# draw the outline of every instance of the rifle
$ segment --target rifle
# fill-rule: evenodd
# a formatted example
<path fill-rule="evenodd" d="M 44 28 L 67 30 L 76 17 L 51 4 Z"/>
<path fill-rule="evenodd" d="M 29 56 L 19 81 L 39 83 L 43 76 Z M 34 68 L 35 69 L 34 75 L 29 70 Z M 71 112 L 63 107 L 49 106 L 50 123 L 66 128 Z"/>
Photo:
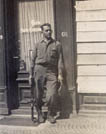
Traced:
<path fill-rule="evenodd" d="M 37 110 L 37 103 L 35 98 L 34 97 L 34 89 L 35 87 L 34 78 L 32 77 L 29 82 L 30 83 L 31 91 L 31 119 L 33 122 L 37 122 L 37 118 L 34 117 L 34 113 L 36 107 Z"/>

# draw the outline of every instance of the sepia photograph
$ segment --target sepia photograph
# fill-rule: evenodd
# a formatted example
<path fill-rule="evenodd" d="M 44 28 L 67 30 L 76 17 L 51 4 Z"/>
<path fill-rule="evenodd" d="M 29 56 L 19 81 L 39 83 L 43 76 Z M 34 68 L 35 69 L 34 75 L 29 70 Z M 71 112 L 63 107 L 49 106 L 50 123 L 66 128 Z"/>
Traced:
<path fill-rule="evenodd" d="M 0 0 L 0 134 L 106 134 L 106 0 Z"/>

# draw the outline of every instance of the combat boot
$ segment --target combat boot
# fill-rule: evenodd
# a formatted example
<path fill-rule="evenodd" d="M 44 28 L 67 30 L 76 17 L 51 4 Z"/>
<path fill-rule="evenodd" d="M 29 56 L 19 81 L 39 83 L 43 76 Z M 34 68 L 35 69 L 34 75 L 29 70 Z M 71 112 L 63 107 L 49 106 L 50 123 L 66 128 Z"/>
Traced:
<path fill-rule="evenodd" d="M 44 119 L 41 111 L 39 111 L 38 114 L 38 122 L 40 123 L 44 123 L 45 121 L 45 119 Z"/>
<path fill-rule="evenodd" d="M 49 122 L 53 124 L 56 123 L 56 120 L 52 114 L 51 115 L 49 111 L 48 114 L 47 118 Z"/>

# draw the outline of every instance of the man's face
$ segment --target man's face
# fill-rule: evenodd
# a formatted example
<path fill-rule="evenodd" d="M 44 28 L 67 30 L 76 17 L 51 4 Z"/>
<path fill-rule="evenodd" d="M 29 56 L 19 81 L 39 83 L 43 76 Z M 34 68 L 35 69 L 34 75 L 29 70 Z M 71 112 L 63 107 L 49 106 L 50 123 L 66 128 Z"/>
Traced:
<path fill-rule="evenodd" d="M 43 36 L 47 39 L 50 39 L 52 34 L 52 32 L 51 27 L 47 26 L 44 26 L 42 32 L 43 32 Z"/>

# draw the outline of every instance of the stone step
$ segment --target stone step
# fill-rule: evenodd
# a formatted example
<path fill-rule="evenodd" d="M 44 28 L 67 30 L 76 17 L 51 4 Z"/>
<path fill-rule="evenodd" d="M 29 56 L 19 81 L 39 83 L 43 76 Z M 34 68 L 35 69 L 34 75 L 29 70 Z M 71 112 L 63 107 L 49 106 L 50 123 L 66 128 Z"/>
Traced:
<path fill-rule="evenodd" d="M 96 95 L 98 96 L 94 95 L 96 96 L 93 95 L 91 96 L 84 96 L 83 101 L 84 104 L 88 104 L 86 103 L 91 104 L 93 103 L 94 104 L 106 104 L 106 95 L 102 96 L 104 95 Z"/>
<path fill-rule="evenodd" d="M 20 109 L 13 110 L 12 109 L 11 114 L 15 114 L 19 115 L 20 114 L 27 115 L 31 115 L 31 109 L 27 109 L 23 108 L 22 110 L 22 108 Z"/>
<path fill-rule="evenodd" d="M 19 71 L 18 74 L 18 78 L 28 78 L 29 76 L 29 72 L 25 71 Z"/>
<path fill-rule="evenodd" d="M 12 109 L 11 114 L 20 115 L 31 115 L 31 107 L 25 106 L 23 106 L 18 109 L 13 110 Z M 42 107 L 42 111 L 45 112 L 47 112 L 48 108 L 47 110 L 47 107 Z M 36 116 L 37 111 L 36 113 L 36 109 L 34 109 L 34 113 Z"/>
<path fill-rule="evenodd" d="M 83 110 L 106 110 L 106 104 L 84 104 L 80 106 L 80 109 Z"/>
<path fill-rule="evenodd" d="M 78 114 L 79 115 L 83 115 L 88 116 L 86 115 L 90 116 L 88 115 L 95 116 L 106 116 L 106 111 L 104 110 L 85 110 L 81 109 Z"/>

